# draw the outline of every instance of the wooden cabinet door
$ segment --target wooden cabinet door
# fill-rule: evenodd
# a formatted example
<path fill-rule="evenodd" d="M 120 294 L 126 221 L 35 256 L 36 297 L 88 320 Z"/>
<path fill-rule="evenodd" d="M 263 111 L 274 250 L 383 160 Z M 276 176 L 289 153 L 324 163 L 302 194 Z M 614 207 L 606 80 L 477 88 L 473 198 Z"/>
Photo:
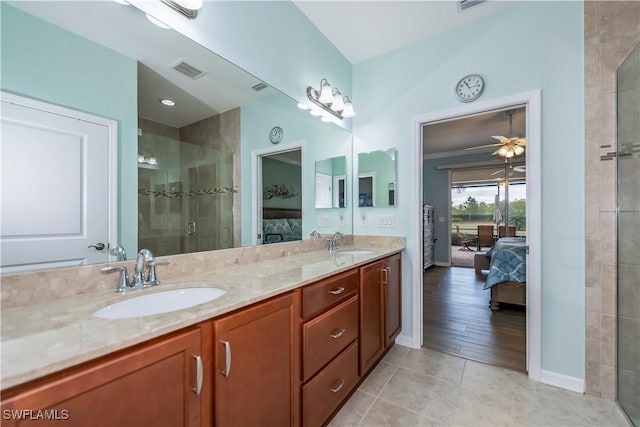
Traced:
<path fill-rule="evenodd" d="M 48 425 L 112 427 L 121 426 L 157 427 L 162 426 L 199 426 L 207 423 L 201 418 L 202 394 L 196 395 L 198 386 L 196 377 L 198 369 L 196 357 L 201 355 L 201 329 L 191 330 L 171 335 L 63 372 L 36 382 L 16 387 L 17 394 L 3 392 L 2 410 L 4 426 L 37 426 Z M 16 419 L 22 410 L 22 419 Z"/>
<path fill-rule="evenodd" d="M 396 254 L 386 259 L 383 268 L 387 270 L 383 275 L 383 282 L 385 298 L 385 349 L 393 345 L 396 337 L 401 330 L 401 254 Z"/>
<path fill-rule="evenodd" d="M 360 332 L 359 336 L 360 340 L 360 376 L 364 375 L 370 369 L 385 350 L 384 340 L 385 334 L 384 327 L 383 300 L 384 296 L 381 282 L 382 270 L 384 266 L 384 260 L 360 267 Z"/>
<path fill-rule="evenodd" d="M 299 334 L 297 324 L 299 317 L 299 293 L 289 293 L 214 321 L 215 337 L 214 359 L 216 364 L 214 385 L 215 389 L 215 405 L 214 414 L 216 427 L 237 426 L 291 426 L 299 424 L 299 349 Z"/>

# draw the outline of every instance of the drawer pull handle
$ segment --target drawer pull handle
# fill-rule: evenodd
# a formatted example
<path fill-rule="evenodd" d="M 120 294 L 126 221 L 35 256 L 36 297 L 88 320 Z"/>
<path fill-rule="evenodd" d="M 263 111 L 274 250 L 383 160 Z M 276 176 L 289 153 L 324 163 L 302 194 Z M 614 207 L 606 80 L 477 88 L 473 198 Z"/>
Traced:
<path fill-rule="evenodd" d="M 330 388 L 331 392 L 336 393 L 340 391 L 343 387 L 345 384 L 345 380 L 343 379 L 339 379 L 340 383 L 336 386 L 332 388 Z"/>
<path fill-rule="evenodd" d="M 382 282 L 384 285 L 388 284 L 388 276 L 390 268 L 387 267 L 382 269 Z"/>
<path fill-rule="evenodd" d="M 196 362 L 196 387 L 193 388 L 193 392 L 194 392 L 196 396 L 199 396 L 201 393 L 203 382 L 203 367 L 202 360 L 201 356 L 197 355 L 192 355 Z"/>
<path fill-rule="evenodd" d="M 336 332 L 330 335 L 332 339 L 337 339 L 343 336 L 347 329 L 343 328 Z"/>
<path fill-rule="evenodd" d="M 330 290 L 328 292 L 333 295 L 338 295 L 344 292 L 345 288 L 343 287 L 338 287 L 338 288 Z"/>
<path fill-rule="evenodd" d="M 222 341 L 223 346 L 224 344 L 225 350 L 225 370 L 221 372 L 224 377 L 228 378 L 230 374 L 231 364 L 231 347 L 229 342 L 227 341 Z"/>

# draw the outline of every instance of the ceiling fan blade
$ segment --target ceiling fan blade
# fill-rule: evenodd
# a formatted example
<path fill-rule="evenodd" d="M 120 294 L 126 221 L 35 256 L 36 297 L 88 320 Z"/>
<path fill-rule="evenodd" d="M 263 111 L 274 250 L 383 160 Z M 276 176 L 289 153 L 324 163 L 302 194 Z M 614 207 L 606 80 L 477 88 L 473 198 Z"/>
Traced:
<path fill-rule="evenodd" d="M 526 165 L 520 165 L 513 167 L 513 170 L 517 172 L 526 172 Z"/>
<path fill-rule="evenodd" d="M 492 175 L 492 176 L 500 173 L 504 173 L 504 169 L 499 169 L 501 170 L 497 170 L 490 174 Z"/>
<path fill-rule="evenodd" d="M 510 139 L 503 136 L 490 136 L 493 138 L 498 140 L 502 143 L 508 142 L 509 140 Z"/>
<path fill-rule="evenodd" d="M 490 144 L 478 146 L 465 148 L 464 150 L 472 150 L 484 148 L 498 146 L 503 144 L 497 143 L 495 144 Z"/>

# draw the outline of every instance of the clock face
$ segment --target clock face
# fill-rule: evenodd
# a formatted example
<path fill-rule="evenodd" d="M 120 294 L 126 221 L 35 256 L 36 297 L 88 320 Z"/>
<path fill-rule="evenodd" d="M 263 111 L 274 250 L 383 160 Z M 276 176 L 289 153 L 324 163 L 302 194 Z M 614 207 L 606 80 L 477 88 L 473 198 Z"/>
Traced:
<path fill-rule="evenodd" d="M 273 144 L 277 144 L 281 142 L 283 138 L 284 133 L 282 128 L 277 126 L 271 129 L 270 134 L 270 140 Z"/>
<path fill-rule="evenodd" d="M 481 96 L 484 90 L 484 81 L 483 77 L 477 74 L 472 74 L 462 78 L 457 84 L 455 88 L 455 93 L 458 100 L 462 102 L 470 102 L 475 100 Z"/>

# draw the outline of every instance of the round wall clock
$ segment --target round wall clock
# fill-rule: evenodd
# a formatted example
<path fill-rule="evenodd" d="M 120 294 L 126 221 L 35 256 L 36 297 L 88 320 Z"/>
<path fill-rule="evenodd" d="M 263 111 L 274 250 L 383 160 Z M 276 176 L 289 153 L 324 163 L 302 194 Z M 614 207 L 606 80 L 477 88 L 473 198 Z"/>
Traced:
<path fill-rule="evenodd" d="M 274 144 L 276 144 L 280 143 L 283 139 L 284 132 L 282 128 L 278 126 L 271 128 L 271 130 L 269 136 L 270 141 Z"/>
<path fill-rule="evenodd" d="M 455 95 L 460 102 L 471 102 L 479 98 L 483 93 L 485 86 L 484 78 L 477 74 L 470 74 L 459 80 L 455 87 Z"/>

